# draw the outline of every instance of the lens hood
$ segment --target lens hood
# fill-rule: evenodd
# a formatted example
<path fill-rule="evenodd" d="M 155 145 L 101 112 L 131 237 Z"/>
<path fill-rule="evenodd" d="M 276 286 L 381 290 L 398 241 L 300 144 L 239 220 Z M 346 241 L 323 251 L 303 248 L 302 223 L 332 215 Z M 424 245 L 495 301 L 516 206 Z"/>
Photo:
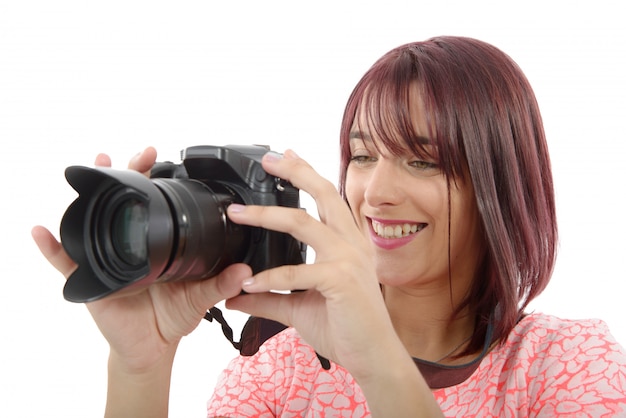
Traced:
<path fill-rule="evenodd" d="M 132 289 L 136 286 L 153 283 L 165 269 L 172 253 L 174 227 L 168 203 L 156 185 L 145 176 L 135 171 L 97 167 L 71 166 L 66 169 L 65 175 L 68 182 L 80 195 L 68 208 L 63 217 L 60 228 L 61 241 L 65 250 L 78 266 L 68 279 L 63 292 L 66 299 L 73 302 L 90 302 L 101 298 L 122 288 Z M 149 213 L 145 220 L 144 234 L 135 234 L 139 226 L 135 226 L 133 237 L 137 244 L 143 246 L 147 249 L 145 258 L 139 257 L 131 262 L 115 245 L 115 237 L 114 220 L 124 208 L 129 206 L 129 202 L 135 202 Z"/>

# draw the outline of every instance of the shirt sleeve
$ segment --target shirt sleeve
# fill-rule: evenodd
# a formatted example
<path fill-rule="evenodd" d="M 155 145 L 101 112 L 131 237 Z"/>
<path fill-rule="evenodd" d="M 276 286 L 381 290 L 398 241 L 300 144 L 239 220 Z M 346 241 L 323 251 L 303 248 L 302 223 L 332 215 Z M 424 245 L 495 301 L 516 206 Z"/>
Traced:
<path fill-rule="evenodd" d="M 273 367 L 268 363 L 269 357 L 266 353 L 260 353 L 250 357 L 240 356 L 233 359 L 219 377 L 213 394 L 207 405 L 207 417 L 226 416 L 231 417 L 275 417 L 274 413 L 270 407 L 273 399 L 273 394 L 269 385 L 262 383 L 268 379 Z"/>

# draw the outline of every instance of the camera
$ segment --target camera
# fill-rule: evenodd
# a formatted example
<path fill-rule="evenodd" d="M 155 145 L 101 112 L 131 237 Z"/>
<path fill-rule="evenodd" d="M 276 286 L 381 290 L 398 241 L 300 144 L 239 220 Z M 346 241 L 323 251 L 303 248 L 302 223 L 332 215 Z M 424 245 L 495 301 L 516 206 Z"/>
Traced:
<path fill-rule="evenodd" d="M 66 282 L 63 292 L 65 299 L 74 302 L 90 302 L 121 290 L 134 289 L 154 283 L 209 279 L 231 264 L 241 262 L 248 264 L 255 273 L 275 266 L 304 263 L 306 256 L 306 246 L 286 233 L 236 224 L 227 219 L 226 210 L 231 203 L 299 208 L 299 190 L 288 182 L 268 174 L 261 166 L 261 159 L 270 147 L 254 145 L 246 146 L 234 145 L 222 146 L 200 145 L 181 150 L 181 163 L 159 162 L 154 165 L 149 178 L 135 171 L 71 166 L 65 170 L 66 180 L 80 194 L 67 209 L 61 221 L 60 234 L 63 247 L 78 266 Z"/>

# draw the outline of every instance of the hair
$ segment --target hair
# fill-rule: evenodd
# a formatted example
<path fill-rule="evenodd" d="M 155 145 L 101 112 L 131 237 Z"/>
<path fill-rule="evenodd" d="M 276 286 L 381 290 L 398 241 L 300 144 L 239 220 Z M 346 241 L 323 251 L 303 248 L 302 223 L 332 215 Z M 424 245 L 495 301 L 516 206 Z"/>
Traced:
<path fill-rule="evenodd" d="M 557 231 L 555 204 L 551 166 L 543 125 L 537 102 L 529 82 L 519 67 L 509 56 L 490 44 L 471 38 L 445 36 L 408 44 L 393 49 L 378 60 L 365 74 L 355 87 L 346 105 L 340 133 L 340 191 L 345 200 L 346 173 L 350 157 L 349 142 L 350 131 L 361 107 L 364 111 L 367 127 L 377 135 L 377 140 L 394 154 L 406 148 L 420 157 L 429 153 L 415 140 L 415 124 L 409 110 L 410 89 L 418 89 L 423 102 L 435 156 L 451 190 L 451 182 L 462 184 L 471 180 L 479 213 L 486 252 L 466 297 L 455 310 L 455 315 L 466 309 L 475 314 L 475 332 L 463 355 L 482 349 L 490 320 L 493 327 L 493 340 L 502 342 L 522 316 L 529 302 L 542 292 L 551 277 L 556 257 Z"/>

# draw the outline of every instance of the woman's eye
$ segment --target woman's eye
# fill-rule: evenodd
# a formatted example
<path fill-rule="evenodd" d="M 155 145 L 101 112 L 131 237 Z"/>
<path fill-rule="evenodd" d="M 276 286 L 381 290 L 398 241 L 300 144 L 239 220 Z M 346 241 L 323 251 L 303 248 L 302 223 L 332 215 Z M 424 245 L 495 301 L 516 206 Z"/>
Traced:
<path fill-rule="evenodd" d="M 418 160 L 417 161 L 413 161 L 409 164 L 417 169 L 422 170 L 427 170 L 436 169 L 439 167 L 436 163 Z"/>
<path fill-rule="evenodd" d="M 359 164 L 363 164 L 375 161 L 374 157 L 372 157 L 368 155 L 354 155 L 350 158 L 350 162 L 353 162 Z"/>

